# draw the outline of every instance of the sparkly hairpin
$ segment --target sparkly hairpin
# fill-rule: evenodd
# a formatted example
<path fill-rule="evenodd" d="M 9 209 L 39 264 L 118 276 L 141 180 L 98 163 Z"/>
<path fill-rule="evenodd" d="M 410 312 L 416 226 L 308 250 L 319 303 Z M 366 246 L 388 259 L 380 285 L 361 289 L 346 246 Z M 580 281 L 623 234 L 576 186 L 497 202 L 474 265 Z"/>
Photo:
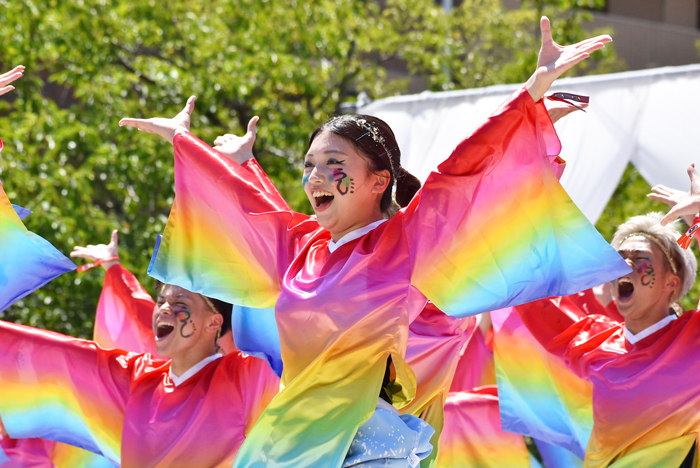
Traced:
<path fill-rule="evenodd" d="M 391 151 L 387 148 L 385 140 L 376 126 L 364 119 L 357 119 L 356 121 L 357 125 L 368 131 L 356 139 L 356 142 L 368 135 L 377 143 L 381 145 L 385 152 L 379 155 L 379 158 L 387 153 L 388 157 L 391 169 L 392 175 L 396 178 L 396 174 L 393 161 L 391 157 Z"/>

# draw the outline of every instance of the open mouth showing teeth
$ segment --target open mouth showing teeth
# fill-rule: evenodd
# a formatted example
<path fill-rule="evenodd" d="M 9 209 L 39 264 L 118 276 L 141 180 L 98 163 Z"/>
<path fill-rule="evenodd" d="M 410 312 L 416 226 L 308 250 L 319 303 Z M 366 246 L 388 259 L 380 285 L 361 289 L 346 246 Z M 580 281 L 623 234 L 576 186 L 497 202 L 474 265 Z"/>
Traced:
<path fill-rule="evenodd" d="M 324 191 L 318 191 L 313 193 L 315 201 L 315 207 L 320 208 L 325 206 L 329 204 L 333 201 L 334 197 L 332 193 Z"/>
<path fill-rule="evenodd" d="M 165 338 L 167 336 L 174 330 L 174 326 L 172 324 L 164 322 L 162 322 L 157 325 L 156 330 L 156 338 L 159 339 Z"/>
<path fill-rule="evenodd" d="M 634 291 L 634 285 L 630 280 L 626 279 L 621 279 L 623 280 L 618 280 L 618 295 L 620 300 L 625 300 L 629 299 L 632 295 Z"/>

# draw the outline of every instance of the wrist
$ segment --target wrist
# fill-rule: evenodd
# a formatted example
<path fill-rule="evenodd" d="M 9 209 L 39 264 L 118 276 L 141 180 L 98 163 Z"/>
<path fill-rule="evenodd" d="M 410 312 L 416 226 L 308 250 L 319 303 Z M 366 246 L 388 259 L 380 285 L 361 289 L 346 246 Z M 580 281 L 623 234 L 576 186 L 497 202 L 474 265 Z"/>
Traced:
<path fill-rule="evenodd" d="M 538 71 L 535 71 L 525 84 L 527 90 L 531 96 L 534 102 L 539 102 L 544 96 L 549 89 L 552 83 L 544 83 Z"/>
<path fill-rule="evenodd" d="M 118 265 L 121 263 L 117 260 L 115 261 L 110 261 L 101 263 L 100 265 L 105 271 L 105 272 L 109 270 L 112 267 L 116 265 Z"/>
<path fill-rule="evenodd" d="M 77 273 L 81 273 L 93 268 L 101 265 L 105 267 L 105 270 L 109 269 L 112 266 L 119 263 L 119 259 L 118 255 L 113 255 L 94 261 L 94 262 L 79 266 L 77 269 Z M 111 263 L 108 267 L 107 265 Z"/>
<path fill-rule="evenodd" d="M 173 143 L 175 138 L 178 134 L 189 132 L 189 129 L 184 127 L 185 126 L 179 126 L 174 129 L 172 137 L 170 140 L 171 143 Z"/>

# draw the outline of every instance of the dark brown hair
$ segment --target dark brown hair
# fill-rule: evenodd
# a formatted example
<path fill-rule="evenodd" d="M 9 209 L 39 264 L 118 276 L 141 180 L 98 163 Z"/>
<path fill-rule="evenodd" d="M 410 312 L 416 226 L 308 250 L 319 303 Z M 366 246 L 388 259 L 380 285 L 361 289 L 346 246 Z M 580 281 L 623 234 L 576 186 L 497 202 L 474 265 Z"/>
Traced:
<path fill-rule="evenodd" d="M 368 161 L 369 170 L 374 173 L 387 169 L 391 175 L 390 182 L 381 199 L 380 206 L 382 212 L 389 215 L 392 211 L 392 196 L 394 184 L 396 182 L 396 202 L 402 207 L 407 206 L 415 194 L 421 187 L 420 181 L 401 167 L 400 158 L 401 154 L 393 132 L 386 122 L 376 117 L 362 114 L 348 114 L 332 118 L 315 130 L 310 137 L 309 148 L 316 137 L 325 131 L 344 138 L 352 144 Z"/>

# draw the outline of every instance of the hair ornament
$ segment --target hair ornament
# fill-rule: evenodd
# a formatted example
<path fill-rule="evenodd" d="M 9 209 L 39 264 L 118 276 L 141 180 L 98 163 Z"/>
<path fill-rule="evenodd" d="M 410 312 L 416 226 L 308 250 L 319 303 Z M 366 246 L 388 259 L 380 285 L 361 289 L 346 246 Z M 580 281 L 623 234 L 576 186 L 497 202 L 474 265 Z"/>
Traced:
<path fill-rule="evenodd" d="M 381 145 L 385 152 L 381 154 L 377 157 L 381 157 L 386 154 L 388 157 L 392 173 L 392 174 L 396 179 L 396 174 L 393 161 L 391 155 L 391 151 L 386 145 L 385 139 L 381 134 L 379 128 L 371 123 L 364 119 L 357 119 L 355 121 L 359 127 L 360 127 L 368 131 L 356 139 L 355 141 L 358 141 L 368 135 L 378 144 Z"/>

